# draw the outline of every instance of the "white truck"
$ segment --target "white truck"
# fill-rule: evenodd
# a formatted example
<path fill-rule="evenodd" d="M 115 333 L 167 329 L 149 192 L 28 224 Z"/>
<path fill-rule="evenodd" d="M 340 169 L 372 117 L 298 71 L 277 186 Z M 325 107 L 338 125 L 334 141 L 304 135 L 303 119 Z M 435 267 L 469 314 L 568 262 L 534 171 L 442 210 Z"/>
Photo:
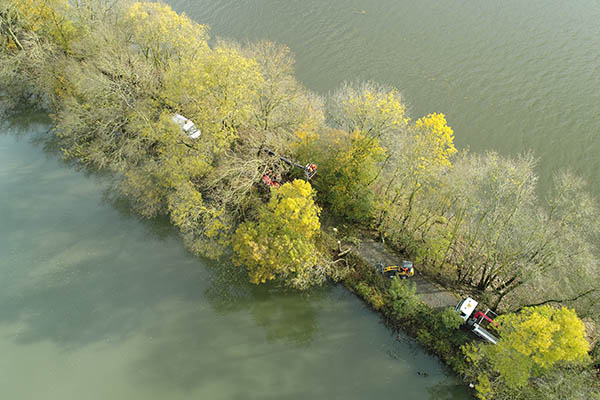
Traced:
<path fill-rule="evenodd" d="M 468 296 L 458 304 L 455 309 L 459 315 L 465 322 L 470 329 L 477 335 L 483 339 L 493 344 L 497 344 L 498 339 L 484 328 L 482 324 L 485 320 L 489 323 L 494 323 L 493 320 L 496 316 L 492 311 L 488 309 L 484 312 L 476 310 L 478 302 Z"/>
<path fill-rule="evenodd" d="M 192 139 L 196 139 L 201 136 L 201 132 L 192 121 L 181 115 L 176 113 L 172 115 L 172 119 L 174 123 L 175 123 L 183 130 L 186 135 Z"/>

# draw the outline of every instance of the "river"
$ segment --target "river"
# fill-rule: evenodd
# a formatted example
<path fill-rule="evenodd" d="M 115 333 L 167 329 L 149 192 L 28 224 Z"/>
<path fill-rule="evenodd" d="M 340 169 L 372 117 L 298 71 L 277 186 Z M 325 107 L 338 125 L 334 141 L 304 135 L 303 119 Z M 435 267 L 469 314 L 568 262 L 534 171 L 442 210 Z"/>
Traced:
<path fill-rule="evenodd" d="M 465 390 L 437 361 L 404 335 L 397 337 L 357 299 L 338 286 L 327 286 L 304 295 L 283 292 L 274 287 L 248 285 L 241 270 L 190 257 L 166 220 L 142 220 L 129 212 L 127 206 L 109 195 L 110 176 L 86 174 L 63 162 L 50 142 L 41 140 L 49 122 L 39 115 L 26 115 L 14 128 L 0 128 L 0 393 L 2 399 L 290 399 L 323 398 L 339 399 L 390 398 L 447 400 L 470 398 Z M 212 35 L 245 40 L 267 39 L 287 44 L 297 56 L 297 76 L 308 88 L 323 94 L 338 87 L 343 80 L 373 80 L 400 88 L 414 118 L 432 112 L 443 112 L 455 130 L 457 145 L 478 152 L 494 149 L 511 156 L 530 149 L 540 160 L 538 169 L 544 186 L 558 168 L 569 168 L 588 179 L 592 191 L 599 194 L 600 39 L 600 4 L 595 0 L 532 0 L 482 1 L 330 0 L 279 1 L 273 0 L 169 0 L 173 7 L 210 26 Z"/>
<path fill-rule="evenodd" d="M 211 27 L 211 35 L 229 37 L 242 41 L 267 39 L 288 45 L 297 57 L 297 76 L 308 88 L 323 94 L 335 89 L 342 81 L 372 80 L 399 88 L 404 95 L 414 119 L 432 112 L 445 112 L 449 124 L 454 128 L 458 147 L 478 152 L 495 150 L 508 156 L 530 151 L 540 160 L 538 169 L 542 189 L 547 188 L 552 174 L 560 169 L 568 169 L 587 179 L 591 192 L 600 195 L 600 28 L 600 3 L 596 0 L 503 0 L 456 0 L 445 2 L 433 0 L 286 0 L 167 0 L 174 8 Z"/>
<path fill-rule="evenodd" d="M 36 114 L 26 115 L 12 127 L 0 127 L 0 313 L 0 398 L 15 400 L 57 400 L 74 399 L 97 400 L 210 399 L 392 399 L 468 400 L 467 390 L 443 366 L 408 337 L 392 333 L 373 312 L 340 286 L 327 286 L 305 294 L 287 293 L 269 285 L 259 287 L 249 284 L 241 269 L 192 257 L 184 249 L 176 233 L 165 220 L 143 220 L 131 213 L 125 204 L 109 195 L 110 176 L 87 174 L 61 161 L 58 151 L 46 140 L 49 121 Z"/>

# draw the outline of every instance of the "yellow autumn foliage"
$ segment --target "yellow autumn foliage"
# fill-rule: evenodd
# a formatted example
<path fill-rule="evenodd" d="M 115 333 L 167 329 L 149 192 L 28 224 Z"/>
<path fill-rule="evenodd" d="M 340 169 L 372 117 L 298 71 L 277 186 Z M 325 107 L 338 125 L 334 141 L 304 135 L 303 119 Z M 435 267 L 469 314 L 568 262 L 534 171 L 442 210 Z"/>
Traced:
<path fill-rule="evenodd" d="M 386 88 L 370 83 L 357 84 L 346 84 L 331 98 L 329 106 L 329 116 L 339 127 L 351 132 L 359 130 L 370 136 L 378 138 L 391 132 L 401 130 L 408 124 L 409 119 L 406 115 L 406 107 L 402 101 L 400 93 L 394 88 Z"/>
<path fill-rule="evenodd" d="M 178 227 L 183 237 L 186 247 L 195 254 L 201 254 L 212 259 L 216 259 L 222 255 L 224 250 L 229 243 L 232 229 L 232 221 L 225 208 L 216 206 L 210 203 L 205 203 L 201 194 L 191 182 L 188 181 L 178 186 L 168 197 L 168 208 L 171 222 Z"/>
<path fill-rule="evenodd" d="M 335 129 L 329 129 L 320 133 L 307 129 L 296 132 L 296 153 L 303 159 L 311 160 L 319 166 L 318 178 L 313 181 L 318 194 L 320 203 L 325 204 L 336 214 L 356 222 L 365 222 L 369 220 L 373 211 L 374 196 L 372 187 L 377 177 L 379 169 L 379 163 L 384 160 L 386 152 L 385 148 L 381 146 L 379 139 L 359 130 L 351 132 Z"/>
<path fill-rule="evenodd" d="M 70 45 L 77 32 L 76 26 L 68 17 L 69 4 L 67 0 L 9 0 L 9 4 L 6 11 L 7 15 L 7 23 L 11 18 L 14 23 L 20 24 L 23 29 L 34 33 L 43 37 L 47 37 L 57 44 L 66 52 L 70 51 Z M 21 47 L 16 35 L 15 29 L 9 27 L 9 47 Z M 11 17 L 7 14 L 13 14 Z"/>
<path fill-rule="evenodd" d="M 496 345 L 487 344 L 467 345 L 464 350 L 468 360 L 473 364 L 478 376 L 478 397 L 482 399 L 493 398 L 493 388 L 490 381 L 501 382 L 511 389 L 518 389 L 528 384 L 529 380 L 557 366 L 572 363 L 582 363 L 588 360 L 589 343 L 585 340 L 585 327 L 574 311 L 565 307 L 557 308 L 549 306 L 527 307 L 518 314 L 506 314 L 498 318 L 500 338 Z M 491 379 L 497 374 L 499 380 Z"/>
<path fill-rule="evenodd" d="M 520 355 L 525 356 L 538 367 L 544 369 L 552 367 L 556 362 L 572 362 L 585 360 L 589 349 L 589 345 L 585 338 L 585 326 L 573 310 L 563 307 L 556 309 L 550 306 L 527 308 L 519 314 L 508 314 L 499 318 L 499 322 L 502 326 L 501 331 L 502 337 L 499 353 L 509 349 Z"/>
<path fill-rule="evenodd" d="M 289 284 L 296 276 L 304 274 L 316 264 L 318 254 L 315 245 L 315 239 L 320 229 L 319 214 L 319 209 L 314 202 L 314 191 L 308 182 L 301 180 L 294 180 L 283 185 L 279 188 L 272 189 L 270 202 L 260 210 L 258 220 L 254 222 L 246 222 L 240 225 L 233 236 L 234 261 L 239 265 L 244 266 L 248 269 L 251 282 L 256 284 L 263 283 L 276 278 L 282 278 Z"/>
<path fill-rule="evenodd" d="M 377 163 L 383 160 L 385 149 L 381 147 L 378 139 L 371 137 L 360 131 L 356 131 L 351 134 L 340 133 L 333 145 L 329 150 L 330 159 L 324 162 L 326 169 L 323 174 L 326 187 L 321 189 L 327 197 L 327 201 L 335 213 L 356 221 L 367 221 L 372 211 L 373 194 L 371 186 L 377 175 Z"/>
<path fill-rule="evenodd" d="M 18 11 L 22 19 L 26 23 L 27 28 L 37 33 L 47 28 L 51 22 L 56 16 L 59 10 L 68 8 L 68 0 L 20 0 L 12 2 Z"/>
<path fill-rule="evenodd" d="M 178 14 L 167 5 L 163 3 L 143 2 L 134 2 L 127 11 L 125 21 L 133 31 L 133 40 L 139 47 L 143 55 L 158 65 L 163 65 L 172 59 L 179 60 L 184 56 L 191 60 L 201 56 L 208 50 L 208 42 L 207 27 L 199 24 L 188 18 L 184 13 Z"/>
<path fill-rule="evenodd" d="M 203 133 L 203 142 L 211 152 L 218 153 L 226 148 L 235 139 L 237 126 L 248 124 L 253 117 L 253 106 L 258 95 L 258 89 L 263 79 L 256 61 L 245 57 L 236 48 L 218 47 L 213 50 L 208 51 L 199 59 L 183 57 L 182 62 L 170 62 L 166 71 L 162 96 L 167 104 L 195 122 Z"/>
<path fill-rule="evenodd" d="M 447 168 L 451 166 L 451 157 L 458 152 L 453 143 L 454 137 L 452 128 L 448 125 L 444 114 L 440 113 L 433 113 L 417 120 L 414 125 L 415 145 L 415 153 L 419 154 L 418 169 L 423 171 L 434 170 L 441 168 Z"/>

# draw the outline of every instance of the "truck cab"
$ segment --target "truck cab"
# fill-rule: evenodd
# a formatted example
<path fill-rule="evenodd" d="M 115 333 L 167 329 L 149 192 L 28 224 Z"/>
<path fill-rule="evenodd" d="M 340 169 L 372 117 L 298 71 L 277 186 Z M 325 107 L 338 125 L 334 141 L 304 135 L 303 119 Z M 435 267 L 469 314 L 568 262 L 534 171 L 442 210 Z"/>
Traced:
<path fill-rule="evenodd" d="M 460 317 L 466 322 L 473 313 L 475 309 L 478 304 L 478 302 L 471 298 L 467 297 L 460 302 L 455 308 Z"/>
<path fill-rule="evenodd" d="M 493 322 L 492 314 L 495 316 L 489 309 L 486 312 L 476 311 L 476 309 L 478 302 L 468 296 L 459 302 L 459 303 L 455 308 L 456 311 L 472 332 L 489 343 L 497 344 L 498 338 L 497 338 L 482 326 L 482 323 Z"/>

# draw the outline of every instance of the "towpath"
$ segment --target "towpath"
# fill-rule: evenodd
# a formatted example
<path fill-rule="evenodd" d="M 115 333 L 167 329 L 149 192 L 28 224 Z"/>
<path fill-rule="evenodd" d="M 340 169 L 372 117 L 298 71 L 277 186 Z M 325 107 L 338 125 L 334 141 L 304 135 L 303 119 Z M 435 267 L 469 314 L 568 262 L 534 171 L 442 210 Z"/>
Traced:
<path fill-rule="evenodd" d="M 435 309 L 439 309 L 449 307 L 454 307 L 459 302 L 459 298 L 455 294 L 428 280 L 419 273 L 418 265 L 415 265 L 415 275 L 410 279 L 416 286 L 416 292 L 424 303 Z M 390 251 L 383 243 L 370 239 L 365 238 L 361 243 L 358 249 L 360 256 L 371 265 L 375 266 L 379 261 L 385 265 L 401 265 L 403 259 Z"/>

